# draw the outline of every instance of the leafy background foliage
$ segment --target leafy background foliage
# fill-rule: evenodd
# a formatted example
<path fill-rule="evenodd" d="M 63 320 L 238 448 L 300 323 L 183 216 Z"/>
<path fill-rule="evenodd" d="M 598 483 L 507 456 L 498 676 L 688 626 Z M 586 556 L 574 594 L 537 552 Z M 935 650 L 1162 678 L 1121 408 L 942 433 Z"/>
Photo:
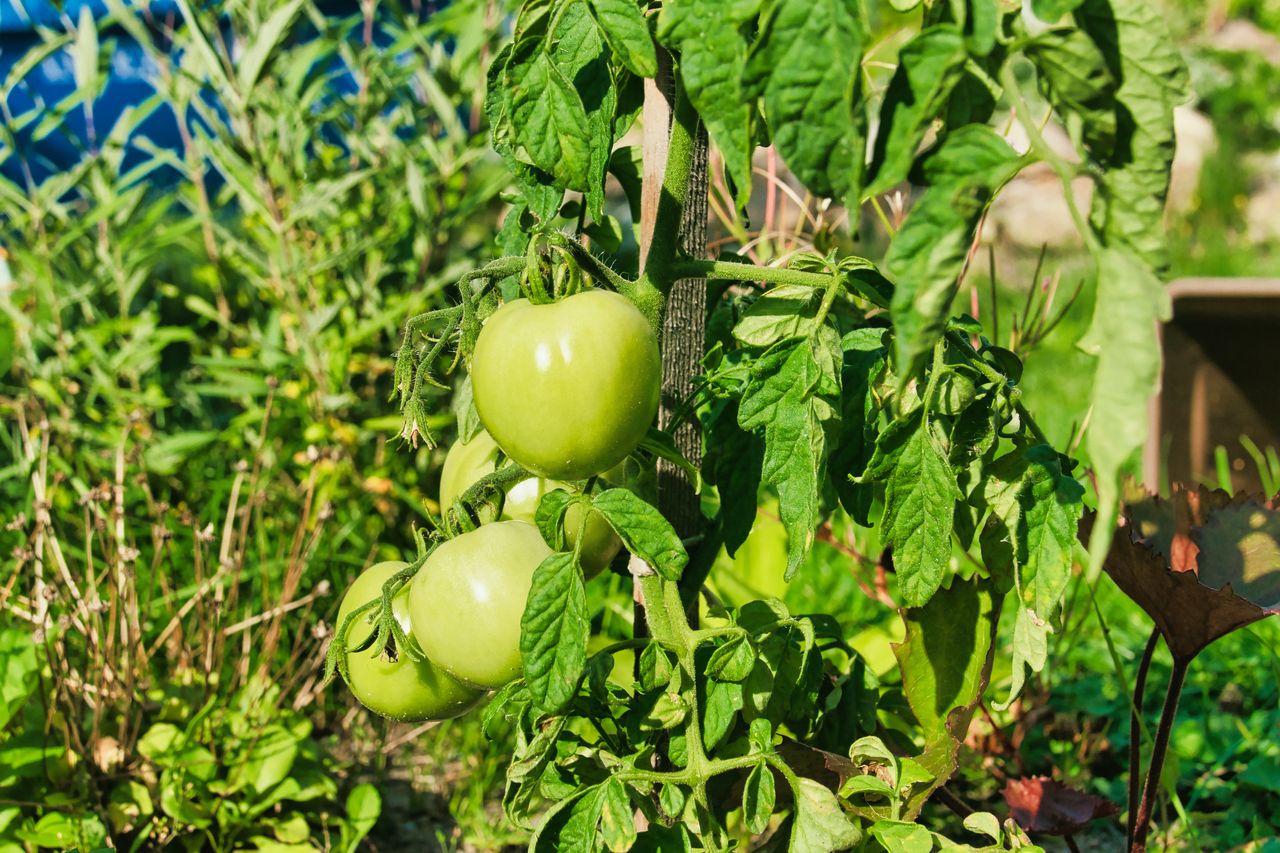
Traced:
<path fill-rule="evenodd" d="M 559 20 L 557 50 L 598 56 L 593 19 L 626 70 L 565 124 L 525 122 L 497 162 L 485 155 L 482 130 L 512 104 L 482 104 L 481 58 L 501 54 L 489 31 L 502 9 L 461 1 L 423 24 L 406 10 L 378 6 L 395 49 L 364 44 L 362 18 L 326 19 L 307 4 L 227 6 L 233 28 L 257 36 L 245 53 L 262 61 L 225 63 L 213 11 L 201 11 L 203 42 L 186 20 L 174 25 L 171 74 L 155 107 L 202 117 L 171 183 L 121 171 L 128 116 L 72 171 L 39 186 L 2 185 L 10 281 L 1 284 L 0 367 L 4 367 L 1 549 L 11 561 L 0 647 L 7 671 L 0 785 L 22 803 L 0 809 L 0 839 L 52 849 L 201 833 L 212 847 L 347 846 L 371 828 L 394 845 L 397 824 L 480 850 L 528 839 L 498 820 L 499 768 L 526 733 L 493 720 L 490 744 L 473 718 L 419 732 L 372 722 L 336 693 L 314 694 L 317 655 L 339 591 L 363 564 L 411 549 L 410 525 L 432 511 L 439 452 L 402 447 L 386 402 L 401 319 L 442 302 L 458 272 L 491 255 L 508 168 L 515 172 L 518 210 L 577 217 L 543 192 L 535 159 L 584 149 L 573 127 L 622 139 L 639 104 L 635 77 L 653 70 L 626 4 L 596 1 Z M 862 150 L 868 122 L 844 109 L 792 104 L 785 81 L 766 74 L 814 32 L 853 32 L 863 65 L 824 65 L 843 98 L 906 90 L 928 102 L 944 88 L 969 87 L 999 52 L 979 27 L 942 21 L 916 46 L 927 80 L 881 68 L 919 27 L 919 11 L 853 22 L 838 4 L 776 3 L 765 23 L 770 50 L 752 51 L 742 38 L 696 38 L 746 22 L 702 4 L 671 4 L 656 32 L 687 55 L 690 91 L 725 161 L 717 240 L 767 261 L 801 245 L 823 254 L 833 243 L 884 262 L 920 341 L 938 331 L 969 245 L 954 235 L 970 228 L 1016 156 L 991 134 L 954 135 L 922 166 L 931 186 L 904 219 L 863 210 L 857 242 L 816 216 L 756 236 L 734 202 L 779 193 L 753 173 L 749 150 L 762 114 L 718 93 L 743 84 L 765 114 L 814 123 L 814 134 L 773 134 L 777 155 L 801 181 L 843 199 L 908 177 L 911 164 L 877 157 L 864 175 L 855 157 L 815 163 L 813 150 Z M 1003 610 L 989 698 L 974 710 L 973 750 L 926 752 L 930 760 L 958 763 L 967 797 L 996 811 L 1001 775 L 1048 772 L 1121 802 L 1127 655 L 1146 638 L 1133 609 L 1108 583 L 1042 575 L 1032 566 L 1063 547 L 1064 517 L 1040 497 L 1073 487 L 1059 460 L 1029 449 L 1009 459 L 985 500 L 1007 530 L 1027 523 L 1041 533 L 1002 557 L 1019 565 L 1028 607 Z M 844 509 L 804 541 L 820 509 L 784 499 L 813 491 L 815 465 L 761 461 L 759 475 L 785 497 L 724 532 L 739 547 L 718 554 L 710 583 L 730 608 L 774 594 L 795 614 L 830 611 L 861 660 L 844 674 L 839 701 L 863 708 L 859 732 L 816 726 L 815 738 L 838 752 L 873 728 L 914 732 L 909 672 L 899 676 L 889 642 L 913 636 L 886 603 L 880 534 L 853 526 L 866 494 L 836 494 Z M 1276 629 L 1266 622 L 1216 646 L 1193 680 L 1169 778 L 1171 842 L 1215 849 L 1277 834 L 1278 757 L 1262 736 L 1278 723 Z M 1182 24 L 1201 110 L 1225 124 L 1192 212 L 1175 220 L 1167 274 L 1268 270 L 1275 244 L 1254 245 L 1239 223 L 1240 196 L 1254 191 L 1240 157 L 1276 146 L 1266 123 L 1234 132 L 1273 87 L 1275 69 L 1259 56 L 1204 45 L 1201 3 L 1158 17 Z M 1054 446 L 1065 447 L 1091 398 L 1151 381 L 1127 361 L 1090 391 L 1091 361 L 1073 350 L 1094 304 L 1102 322 L 1123 315 L 1074 248 L 1051 249 L 1046 269 L 1086 282 L 1075 306 L 1044 340 L 1009 346 L 1027 362 L 1019 384 Z M 795 375 L 856 389 L 886 356 L 884 343 L 863 328 L 832 339 L 811 300 L 777 291 L 786 331 L 746 325 L 748 293 L 729 293 L 719 320 L 725 351 L 774 359 Z M 1079 39 L 1037 34 L 1036 69 L 1085 70 L 1054 85 L 1021 87 L 1030 109 L 1081 113 L 1085 154 L 1109 166 L 1119 140 L 1168 155 L 1170 128 L 1124 126 L 1120 108 L 1146 74 L 1116 66 L 1105 50 L 1055 66 Z M 619 234 L 618 270 L 627 270 L 630 210 L 603 175 L 622 180 L 626 157 L 563 163 L 600 235 Z M 1012 253 L 984 279 L 976 262 L 956 303 L 970 298 L 990 333 L 1020 316 L 1036 253 Z M 802 399 L 778 397 L 819 457 L 854 468 L 870 454 L 829 440 L 831 422 L 855 423 L 868 413 L 834 408 L 824 390 Z M 1131 274 L 1134 255 L 1152 255 L 1155 212 L 1100 209 L 1101 263 Z M 914 519 L 962 484 L 901 469 L 904 490 L 884 534 L 910 550 Z M 631 634 L 619 579 L 587 588 L 592 651 Z M 73 35 L 86 90 L 62 112 L 86 108 L 112 52 L 106 25 Z M 1130 392 L 1109 409 L 1120 427 L 1082 446 L 1085 459 L 1118 470 L 1133 443 Z M 708 458 L 760 457 L 764 413 L 732 404 L 708 413 L 744 427 Z M 568 54 L 535 61 L 544 78 L 507 77 L 503 89 L 569 92 L 555 70 L 580 60 Z M 1024 643 L 1041 589 L 1066 593 L 1058 630 Z M 940 470 L 937 426 L 911 431 L 903 448 L 923 472 Z M 631 838 L 613 784 L 592 794 L 613 845 Z M 746 719 L 726 653 L 713 726 Z M 893 106 L 889 128 L 904 139 L 923 139 L 928 111 Z M 992 166 L 976 183 L 950 181 L 948 158 L 981 156 Z M 325 77 L 338 64 L 357 70 L 361 90 L 336 96 Z M 923 590 L 955 555 L 922 548 Z M 1151 284 L 1123 311 L 1151 318 L 1161 307 Z M 1274 28 L 1277 12 L 1262 3 L 1226 9 Z M 893 344 L 900 365 L 932 354 L 901 334 Z M 924 812 L 926 824 L 955 836 L 958 824 L 940 809 Z M 826 364 L 793 342 L 799 333 L 829 346 Z M 758 805 L 778 796 L 756 772 L 749 799 Z M 707 476 L 729 495 L 724 478 L 754 475 L 727 464 Z M 429 413 L 446 436 L 453 420 L 441 396 Z M 1150 176 L 1120 169 L 1114 198 Z M 201 99 L 210 88 L 233 92 L 221 114 Z M 111 647 L 86 642 L 88 628 L 120 631 Z M 1136 328 L 1136 322 L 1093 328 L 1094 341 Z M 1057 4 L 1087 25 L 1094 3 Z M 981 609 L 987 592 L 976 584 L 955 589 Z M 984 560 L 1001 539 L 983 529 L 977 543 Z M 1136 49 L 1146 71 L 1171 57 Z M 131 601 L 139 605 L 137 624 L 115 627 Z M 624 119 L 601 129 L 603 106 Z M 965 118 L 985 122 L 981 96 Z M 923 257 L 911 242 L 942 247 Z M 145 654 L 122 656 L 128 639 Z"/>

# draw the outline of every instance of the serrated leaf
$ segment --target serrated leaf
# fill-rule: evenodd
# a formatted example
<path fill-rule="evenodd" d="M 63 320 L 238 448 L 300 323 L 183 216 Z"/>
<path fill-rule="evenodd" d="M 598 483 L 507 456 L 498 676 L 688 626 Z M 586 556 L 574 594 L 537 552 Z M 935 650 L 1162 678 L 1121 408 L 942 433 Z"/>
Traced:
<path fill-rule="evenodd" d="M 870 835 L 880 843 L 885 850 L 890 850 L 896 853 L 930 853 L 934 848 L 934 840 L 927 828 L 918 824 L 904 821 L 882 820 L 872 825 L 869 830 Z"/>
<path fill-rule="evenodd" d="M 669 683 L 675 670 L 675 662 L 670 652 L 657 643 L 648 643 L 641 654 L 639 678 L 642 688 L 647 691 L 657 689 Z"/>
<path fill-rule="evenodd" d="M 564 187 L 583 191 L 587 189 L 591 157 L 591 141 L 586 112 L 580 97 L 570 81 L 545 52 L 543 39 L 532 39 L 517 44 L 507 66 L 504 84 L 509 89 L 512 140 L 524 153 L 529 163 L 551 174 Z"/>
<path fill-rule="evenodd" d="M 944 24 L 924 29 L 902 48 L 899 57 L 899 65 L 892 78 L 882 106 L 870 171 L 871 180 L 863 195 L 870 196 L 884 192 L 906 179 L 909 169 L 929 124 L 941 109 L 952 89 L 960 78 L 967 55 L 962 34 L 954 25 Z"/>
<path fill-rule="evenodd" d="M 891 544 L 901 597 L 905 606 L 916 607 L 928 601 L 941 585 L 949 568 L 952 548 L 951 531 L 955 502 L 961 495 L 945 453 L 939 445 L 928 422 L 922 421 L 902 447 L 885 486 L 884 537 Z"/>
<path fill-rule="evenodd" d="M 897 359 L 896 372 L 903 387 L 915 375 L 945 327 L 965 259 L 982 212 L 997 188 L 1016 173 L 1023 160 L 993 129 L 980 125 L 968 125 L 950 133 L 937 148 L 924 157 L 921 168 L 930 187 L 916 203 L 890 245 L 884 265 L 896 282 L 892 305 Z"/>
<path fill-rule="evenodd" d="M 738 341 L 749 346 L 768 347 L 784 339 L 806 336 L 812 331 L 822 293 L 811 287 L 796 285 L 785 285 L 771 289 L 753 303 L 742 316 L 731 332 Z"/>
<path fill-rule="evenodd" d="M 741 91 L 741 78 L 746 66 L 747 44 L 738 27 L 745 18 L 739 7 L 743 4 L 726 4 L 721 0 L 670 0 L 664 3 L 658 21 L 658 39 L 680 55 L 679 74 L 690 101 L 704 120 L 709 136 L 723 156 L 725 168 L 737 191 L 737 203 L 743 207 L 751 192 L 751 104 Z"/>
<path fill-rule="evenodd" d="M 688 561 L 688 555 L 675 530 L 657 509 L 627 489 L 615 488 L 598 493 L 593 499 L 593 507 L 608 521 L 630 552 L 652 567 L 660 576 L 673 581 L 678 580 Z"/>
<path fill-rule="evenodd" d="M 820 783 L 808 778 L 800 778 L 795 792 L 794 817 L 788 849 L 789 853 L 822 853 L 852 848 L 862 841 L 862 832 L 855 820 L 844 812 L 834 794 Z"/>
<path fill-rule="evenodd" d="M 1170 316 L 1169 297 L 1163 285 L 1135 255 L 1123 248 L 1104 249 L 1098 259 L 1098 288 L 1092 324 L 1080 346 L 1098 358 L 1090 400 L 1092 411 L 1086 442 L 1090 460 L 1097 477 L 1098 513 L 1089 544 L 1090 559 L 1089 578 L 1095 578 L 1108 551 L 1118 511 L 1120 473 L 1128 458 L 1145 442 L 1148 424 L 1148 402 L 1159 386 L 1160 354 L 1155 328 L 1158 322 Z"/>
<path fill-rule="evenodd" d="M 1114 146 L 1117 128 L 1115 96 L 1117 84 L 1099 48 L 1087 34 L 1075 27 L 1048 30 L 1032 38 L 1023 50 L 1036 67 L 1041 89 L 1059 114 L 1064 116 L 1074 114 L 1080 117 L 1086 142 L 1097 156 L 1108 156 Z"/>
<path fill-rule="evenodd" d="M 654 77 L 658 71 L 656 51 L 645 18 L 635 0 L 590 0 L 590 5 L 606 41 L 621 64 L 631 72 L 643 77 Z"/>
<path fill-rule="evenodd" d="M 814 337 L 785 340 L 771 348 L 754 365 L 739 406 L 738 423 L 745 430 L 764 431 L 765 451 L 761 475 L 763 483 L 775 489 L 779 499 L 779 515 L 788 533 L 788 558 L 785 578 L 790 581 L 811 549 L 820 515 L 819 501 L 829 449 L 828 436 L 838 428 L 839 412 L 833 407 L 840 394 L 838 366 L 842 358 L 836 333 L 825 324 Z"/>
<path fill-rule="evenodd" d="M 1010 698 L 1000 707 L 1007 707 L 1021 692 L 1028 667 L 1034 672 L 1041 672 L 1047 662 L 1049 623 L 1029 608 L 1021 607 L 1017 610 L 1012 644 L 1014 660 L 1011 679 Z"/>
<path fill-rule="evenodd" d="M 744 784 L 742 798 L 743 815 L 748 828 L 754 834 L 762 834 L 767 828 L 775 806 L 776 796 L 774 775 L 766 763 L 762 760 L 753 765 Z"/>
<path fill-rule="evenodd" d="M 1148 266 L 1161 270 L 1166 264 L 1164 209 L 1174 151 L 1173 108 L 1188 98 L 1188 74 L 1180 53 L 1169 36 L 1163 10 L 1145 0 L 1086 0 L 1075 12 L 1076 21 L 1100 49 L 1113 77 L 1121 83 L 1115 94 L 1118 107 L 1115 150 L 1101 159 L 1106 170 L 1101 191 L 1096 193 L 1091 219 L 1111 247 L 1129 246 Z"/>
<path fill-rule="evenodd" d="M 553 713 L 565 707 L 575 694 L 585 669 L 589 619 L 582 573 L 570 553 L 556 553 L 547 557 L 535 571 L 522 619 L 520 645 L 525 678 L 534 707 L 544 713 Z"/>
<path fill-rule="evenodd" d="M 769 7 L 745 68 L 743 83 L 748 98 L 762 95 L 774 145 L 791 171 L 815 196 L 857 199 L 861 184 L 866 144 L 866 121 L 861 94 L 861 56 L 866 30 L 860 0 L 776 0 Z"/>

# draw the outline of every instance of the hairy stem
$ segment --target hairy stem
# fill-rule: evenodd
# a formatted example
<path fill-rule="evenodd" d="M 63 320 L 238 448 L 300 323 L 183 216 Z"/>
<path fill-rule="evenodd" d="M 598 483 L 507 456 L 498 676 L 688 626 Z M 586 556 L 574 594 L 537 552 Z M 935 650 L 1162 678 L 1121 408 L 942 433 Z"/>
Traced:
<path fill-rule="evenodd" d="M 790 284 L 826 289 L 831 282 L 832 274 L 827 272 L 806 271 L 726 261 L 689 258 L 681 258 L 673 266 L 674 273 L 683 276 L 697 276 L 708 280 L 735 281 L 760 281 L 775 284 Z M 878 307 L 887 308 L 889 304 L 881 294 L 870 288 L 857 288 L 858 295 Z M 845 283 L 851 287 L 857 287 L 857 281 L 848 278 Z"/>

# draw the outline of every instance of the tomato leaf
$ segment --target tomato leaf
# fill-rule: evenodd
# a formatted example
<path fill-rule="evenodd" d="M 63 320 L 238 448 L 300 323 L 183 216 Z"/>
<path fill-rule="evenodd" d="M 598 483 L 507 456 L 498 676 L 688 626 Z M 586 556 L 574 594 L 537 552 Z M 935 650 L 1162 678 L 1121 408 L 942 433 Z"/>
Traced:
<path fill-rule="evenodd" d="M 625 784 L 616 777 L 611 777 L 598 789 L 601 834 L 607 848 L 615 853 L 630 850 L 636 842 L 637 834 L 634 818 L 634 810 Z"/>
<path fill-rule="evenodd" d="M 788 849 L 792 853 L 810 853 L 814 851 L 828 851 L 848 849 L 858 845 L 862 839 L 862 832 L 858 825 L 844 812 L 834 794 L 820 783 L 808 778 L 800 778 L 794 792 L 794 819 Z"/>
<path fill-rule="evenodd" d="M 654 569 L 660 576 L 673 581 L 678 580 L 688 561 L 688 555 L 675 530 L 657 509 L 627 489 L 615 488 L 603 491 L 593 498 L 593 507 L 603 515 L 621 539 L 628 550 Z"/>
<path fill-rule="evenodd" d="M 938 113 L 961 76 L 967 55 L 962 34 L 954 25 L 944 24 L 924 29 L 902 48 L 899 57 L 899 65 L 891 80 L 880 113 L 880 120 L 870 170 L 871 180 L 863 195 L 870 196 L 884 192 L 905 180 L 916 151 L 931 121 Z"/>
<path fill-rule="evenodd" d="M 753 148 L 751 132 L 752 106 L 741 90 L 741 79 L 746 66 L 747 44 L 738 27 L 754 12 L 749 3 L 725 3 L 721 0 L 670 0 L 664 3 L 659 17 L 657 34 L 661 42 L 679 53 L 679 74 L 690 101 L 704 120 L 709 136 L 723 156 L 726 172 L 735 186 L 738 205 L 745 205 L 751 190 L 751 155 Z"/>
<path fill-rule="evenodd" d="M 952 520 L 956 500 L 962 496 L 932 424 L 920 420 L 918 428 L 908 432 L 885 485 L 884 537 L 891 545 L 902 601 L 908 607 L 920 606 L 929 600 L 941 585 L 950 565 Z"/>
<path fill-rule="evenodd" d="M 838 339 L 832 326 L 824 324 L 813 337 L 787 339 L 772 347 L 754 363 L 739 406 L 738 423 L 744 429 L 763 433 L 765 442 L 762 481 L 776 490 L 779 500 L 779 515 L 788 532 L 788 558 L 785 576 L 790 581 L 811 549 L 820 515 L 819 501 L 825 476 L 825 464 L 829 449 L 829 435 L 839 426 L 837 403 L 840 391 L 838 365 L 841 359 Z"/>
<path fill-rule="evenodd" d="M 1149 266 L 1160 270 L 1166 265 L 1164 211 L 1174 149 L 1173 108 L 1188 99 L 1188 73 L 1180 53 L 1169 37 L 1163 11 L 1145 0 L 1087 0 L 1074 12 L 1078 24 L 1093 40 L 1101 52 L 1113 77 L 1120 82 L 1117 92 L 1117 136 L 1114 151 L 1101 159 L 1106 169 L 1101 192 L 1096 193 L 1091 219 L 1110 247 L 1128 246 Z M 1135 323 L 1151 336 L 1151 327 Z M 1098 310 L 1108 310 L 1099 298 Z"/>
<path fill-rule="evenodd" d="M 853 199 L 856 203 L 861 184 L 866 138 L 866 121 L 861 94 L 861 56 L 866 30 L 860 0 L 778 0 L 770 6 L 746 65 L 743 84 L 749 98 L 762 95 L 774 145 L 795 176 L 817 196 Z"/>
<path fill-rule="evenodd" d="M 765 761 L 761 760 L 752 766 L 743 788 L 742 803 L 744 817 L 748 827 L 754 834 L 761 834 L 767 829 L 769 820 L 773 813 L 776 797 L 774 776 Z"/>
<path fill-rule="evenodd" d="M 515 45 L 506 70 L 504 85 L 509 92 L 512 140 L 530 164 L 549 172 L 563 187 L 586 191 L 588 182 L 591 156 L 591 142 L 586 111 L 581 98 L 571 82 L 549 56 L 544 39 L 530 39 Z"/>
<path fill-rule="evenodd" d="M 544 713 L 553 713 L 565 707 L 575 696 L 585 668 L 589 621 L 582 573 L 570 553 L 555 553 L 545 559 L 534 572 L 530 592 L 522 618 L 520 644 L 524 673 L 534 707 Z"/>
<path fill-rule="evenodd" d="M 917 202 L 891 244 L 884 264 L 896 283 L 892 304 L 897 358 L 896 372 L 902 387 L 913 378 L 945 326 L 965 260 L 981 213 L 997 188 L 1015 174 L 1023 161 L 993 129 L 982 125 L 968 125 L 948 134 L 941 144 L 922 158 L 921 168 L 930 187 Z"/>
<path fill-rule="evenodd" d="M 631 72 L 643 77 L 654 77 L 658 70 L 656 52 L 645 18 L 635 0 L 590 0 L 590 7 L 605 38 L 618 61 Z"/>
<path fill-rule="evenodd" d="M 570 505 L 576 501 L 576 497 L 563 489 L 554 489 L 542 495 L 535 511 L 534 521 L 547 544 L 554 550 L 561 551 L 565 546 L 565 532 L 563 528 L 563 519 Z"/>
<path fill-rule="evenodd" d="M 1116 81 L 1096 43 L 1083 31 L 1075 27 L 1051 29 L 1036 36 L 1028 42 L 1024 52 L 1037 69 L 1040 87 L 1056 111 L 1062 116 L 1077 115 L 1082 119 L 1081 128 L 1085 142 L 1096 156 L 1109 156 L 1116 142 L 1117 122 L 1115 97 Z"/>

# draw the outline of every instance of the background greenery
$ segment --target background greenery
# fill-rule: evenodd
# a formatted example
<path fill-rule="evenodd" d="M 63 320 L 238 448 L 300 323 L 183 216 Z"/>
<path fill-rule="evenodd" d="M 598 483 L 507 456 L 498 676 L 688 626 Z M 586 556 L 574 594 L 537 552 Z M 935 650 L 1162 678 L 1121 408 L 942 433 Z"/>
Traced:
<path fill-rule="evenodd" d="M 141 34 L 161 72 L 160 96 L 95 139 L 78 167 L 40 184 L 0 182 L 0 241 L 9 259 L 0 272 L 0 599 L 0 850 L 102 846 L 285 850 L 354 848 L 368 832 L 378 849 L 493 849 L 522 841 L 499 817 L 504 741 L 486 741 L 475 718 L 416 728 L 370 718 L 339 688 L 319 692 L 319 661 L 340 592 L 363 565 L 410 551 L 413 530 L 432 514 L 442 450 L 404 445 L 388 395 L 400 321 L 446 299 L 445 282 L 494 252 L 506 171 L 488 151 L 480 111 L 484 65 L 501 37 L 502 3 L 458 0 L 427 19 L 391 2 L 338 18 L 298 1 L 226 3 L 148 37 L 144 20 L 117 8 L 114 24 L 47 34 L 50 47 L 70 46 L 79 94 L 33 115 L 5 115 L 0 156 L 14 151 L 13 128 L 92 109 L 121 31 Z M 1145 618 L 1104 579 L 1094 591 L 1077 582 L 1048 669 L 1015 705 L 999 711 L 1009 675 L 997 669 L 956 794 L 997 811 L 1004 777 L 1045 773 L 1122 801 L 1129 689 L 1123 684 L 1149 629 Z M 1157 817 L 1172 832 L 1156 841 L 1178 849 L 1280 848 L 1280 748 L 1266 734 L 1280 727 L 1280 632 L 1272 619 L 1220 642 L 1193 671 L 1168 771 L 1174 813 Z M 1278 180 L 1275 97 L 1280 71 L 1263 49 L 1231 50 L 1213 41 L 1226 22 L 1250 21 L 1263 36 L 1280 31 L 1276 1 L 1168 2 L 1196 80 L 1198 109 L 1219 128 L 1187 211 L 1170 221 L 1175 275 L 1249 275 L 1274 271 L 1280 246 L 1249 231 L 1247 205 Z M 747 546 L 712 577 L 726 600 L 778 594 L 796 611 L 832 611 L 883 677 L 891 680 L 897 617 L 877 592 L 873 534 L 836 525 L 789 588 L 780 583 L 786 540 L 767 503 Z M 1088 321 L 1092 282 L 1069 244 L 1040 252 L 1000 243 L 995 271 L 979 257 L 968 278 L 980 317 L 1008 331 L 1042 281 L 1061 278 L 1054 317 L 1078 284 L 1081 296 L 1041 341 L 1024 337 L 1026 400 L 1055 442 L 1068 443 L 1087 397 L 1088 372 L 1074 346 Z M 775 207 L 748 222 L 722 215 L 712 239 L 774 258 L 806 242 L 849 238 L 837 219 L 774 192 Z M 190 118 L 185 150 L 123 172 L 124 140 L 149 109 Z M 603 637 L 630 634 L 628 595 L 592 585 L 595 625 Z M 884 245 L 879 217 L 864 211 L 861 251 Z M 913 25 L 907 16 L 879 22 L 888 44 Z M 447 437 L 453 420 L 443 393 L 431 425 Z M 249 34 L 232 63 L 223 32 Z M 1119 832 L 1102 826 L 1092 844 L 1115 845 Z M 373 15 L 388 42 L 371 39 Z M 21 63 L 2 92 L 21 84 Z M 356 88 L 333 85 L 350 72 Z"/>

